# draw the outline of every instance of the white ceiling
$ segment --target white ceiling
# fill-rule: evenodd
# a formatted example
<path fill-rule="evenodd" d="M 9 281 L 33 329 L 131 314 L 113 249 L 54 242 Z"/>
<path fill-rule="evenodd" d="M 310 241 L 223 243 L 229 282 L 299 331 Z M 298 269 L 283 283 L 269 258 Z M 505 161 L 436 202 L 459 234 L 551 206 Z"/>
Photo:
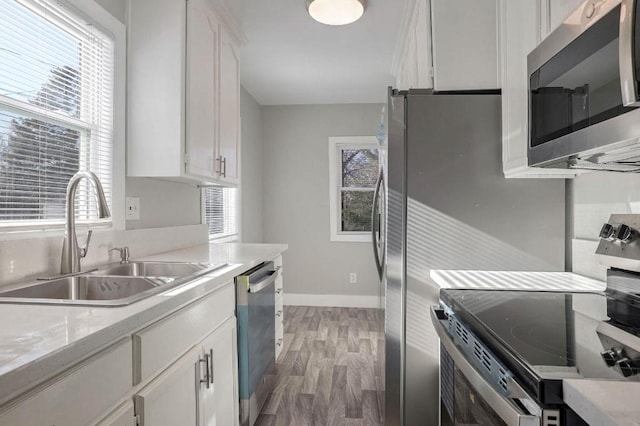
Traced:
<path fill-rule="evenodd" d="M 273 105 L 386 102 L 386 87 L 392 84 L 391 63 L 404 6 L 407 0 L 369 0 L 363 18 L 352 24 L 338 27 L 323 25 L 313 20 L 307 13 L 304 0 L 229 0 L 229 8 L 241 23 L 248 42 L 241 50 L 241 84 L 263 105 Z"/>

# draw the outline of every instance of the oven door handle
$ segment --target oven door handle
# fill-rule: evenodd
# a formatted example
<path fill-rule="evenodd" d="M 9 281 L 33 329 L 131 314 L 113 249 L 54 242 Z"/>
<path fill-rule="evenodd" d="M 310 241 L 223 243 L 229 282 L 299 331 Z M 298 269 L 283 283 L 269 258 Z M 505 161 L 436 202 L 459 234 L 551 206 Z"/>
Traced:
<path fill-rule="evenodd" d="M 502 420 L 508 425 L 527 426 L 540 426 L 541 422 L 540 416 L 525 413 L 515 404 L 510 399 L 506 398 L 493 388 L 471 364 L 455 346 L 442 323 L 444 320 L 439 319 L 435 307 L 431 307 L 431 314 L 432 320 L 440 339 L 441 343 L 454 361 L 455 366 L 459 369 L 472 386 L 485 400 Z"/>

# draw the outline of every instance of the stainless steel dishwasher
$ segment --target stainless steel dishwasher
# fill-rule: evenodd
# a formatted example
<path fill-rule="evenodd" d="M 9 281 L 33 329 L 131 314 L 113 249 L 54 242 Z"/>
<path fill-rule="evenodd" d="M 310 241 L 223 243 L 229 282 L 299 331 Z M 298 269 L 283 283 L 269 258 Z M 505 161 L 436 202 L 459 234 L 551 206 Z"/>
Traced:
<path fill-rule="evenodd" d="M 236 277 L 236 311 L 238 326 L 238 357 L 240 412 L 240 426 L 252 426 L 256 420 L 265 401 L 273 386 L 273 381 L 265 380 L 265 374 L 275 367 L 275 281 L 277 273 L 273 262 L 265 262 Z"/>

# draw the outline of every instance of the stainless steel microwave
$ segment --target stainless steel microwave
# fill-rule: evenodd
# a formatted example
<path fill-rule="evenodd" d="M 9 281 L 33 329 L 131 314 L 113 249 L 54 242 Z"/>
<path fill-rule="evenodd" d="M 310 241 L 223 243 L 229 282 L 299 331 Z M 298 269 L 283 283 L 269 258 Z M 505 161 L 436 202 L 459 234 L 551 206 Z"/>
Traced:
<path fill-rule="evenodd" d="M 530 166 L 559 168 L 598 169 L 622 171 L 640 171 L 640 9 L 640 0 L 587 0 L 528 55 L 529 97 L 529 133 L 528 162 Z"/>

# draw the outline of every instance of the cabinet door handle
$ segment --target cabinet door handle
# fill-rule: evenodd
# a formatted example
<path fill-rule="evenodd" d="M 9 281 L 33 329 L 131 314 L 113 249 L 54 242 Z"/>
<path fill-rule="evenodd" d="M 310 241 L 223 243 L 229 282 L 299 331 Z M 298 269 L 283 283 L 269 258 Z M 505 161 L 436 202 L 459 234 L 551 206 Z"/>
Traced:
<path fill-rule="evenodd" d="M 226 157 L 221 157 L 222 167 L 222 176 L 225 177 L 226 177 Z"/>
<path fill-rule="evenodd" d="M 209 376 L 210 384 L 214 385 L 214 368 L 213 353 L 213 349 L 210 349 L 208 356 L 211 365 L 209 370 L 210 374 Z"/>
<path fill-rule="evenodd" d="M 210 355 L 209 354 L 205 354 L 204 359 L 199 359 L 199 362 L 205 364 L 205 375 L 204 379 L 200 378 L 200 383 L 205 383 L 207 390 L 210 386 L 210 370 L 209 359 Z"/>

